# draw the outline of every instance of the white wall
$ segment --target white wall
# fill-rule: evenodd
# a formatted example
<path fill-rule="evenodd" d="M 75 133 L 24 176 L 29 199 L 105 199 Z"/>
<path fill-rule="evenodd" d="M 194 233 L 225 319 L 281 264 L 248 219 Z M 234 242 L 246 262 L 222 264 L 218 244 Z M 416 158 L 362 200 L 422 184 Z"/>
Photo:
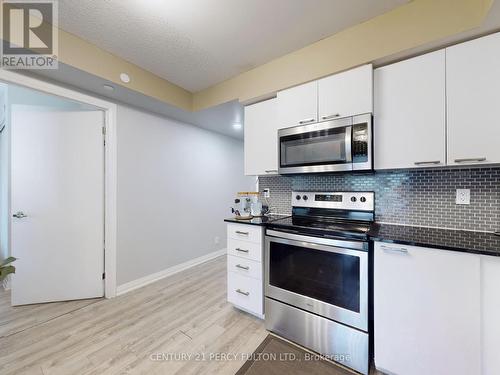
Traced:
<path fill-rule="evenodd" d="M 117 122 L 118 174 L 118 194 L 117 285 L 121 285 L 226 247 L 226 231 L 223 219 L 230 216 L 230 207 L 237 191 L 255 190 L 254 178 L 243 176 L 243 142 L 192 126 L 123 106 L 119 106 Z M 220 243 L 215 245 L 215 237 L 219 237 Z"/>

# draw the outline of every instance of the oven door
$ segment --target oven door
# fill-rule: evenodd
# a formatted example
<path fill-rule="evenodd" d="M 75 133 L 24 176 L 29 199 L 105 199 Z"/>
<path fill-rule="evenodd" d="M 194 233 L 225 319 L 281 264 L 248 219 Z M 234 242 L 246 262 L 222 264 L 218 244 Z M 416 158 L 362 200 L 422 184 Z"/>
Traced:
<path fill-rule="evenodd" d="M 274 299 L 299 308 L 356 328 L 368 331 L 368 260 L 367 243 L 351 241 L 341 241 L 319 238 L 268 230 L 266 237 L 265 271 L 266 297 Z M 352 248 L 342 247 L 346 245 Z"/>
<path fill-rule="evenodd" d="M 352 146 L 352 118 L 346 118 L 337 120 L 279 130 L 279 134 L 278 138 L 279 144 L 279 174 L 314 173 L 341 171 L 349 171 L 353 169 L 351 148 Z"/>

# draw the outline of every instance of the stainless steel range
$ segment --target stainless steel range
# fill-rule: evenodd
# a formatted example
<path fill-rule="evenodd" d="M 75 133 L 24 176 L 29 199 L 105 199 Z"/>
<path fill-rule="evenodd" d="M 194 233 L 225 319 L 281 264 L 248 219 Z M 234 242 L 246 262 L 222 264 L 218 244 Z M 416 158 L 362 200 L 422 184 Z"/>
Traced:
<path fill-rule="evenodd" d="M 374 220 L 374 192 L 339 192 L 335 193 L 305 192 L 293 192 L 292 197 L 293 213 L 291 217 L 278 220 L 268 224 L 266 231 L 265 270 L 265 320 L 267 329 L 311 349 L 363 374 L 368 374 L 369 365 L 369 249 L 368 232 Z"/>

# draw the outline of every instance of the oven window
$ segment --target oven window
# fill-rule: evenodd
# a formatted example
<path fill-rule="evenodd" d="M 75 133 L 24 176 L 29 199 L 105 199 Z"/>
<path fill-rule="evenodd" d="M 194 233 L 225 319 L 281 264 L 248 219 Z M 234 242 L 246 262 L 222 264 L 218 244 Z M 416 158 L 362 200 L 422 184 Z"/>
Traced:
<path fill-rule="evenodd" d="M 273 286 L 322 301 L 327 303 L 359 313 L 360 309 L 360 258 L 356 256 L 334 253 L 274 242 L 270 242 L 270 252 L 269 283 Z"/>
<path fill-rule="evenodd" d="M 280 161 L 281 167 L 288 167 L 332 164 L 345 163 L 347 160 L 345 139 L 346 137 L 346 131 L 350 131 L 351 127 L 340 127 L 295 135 L 285 136 L 280 138 Z"/>

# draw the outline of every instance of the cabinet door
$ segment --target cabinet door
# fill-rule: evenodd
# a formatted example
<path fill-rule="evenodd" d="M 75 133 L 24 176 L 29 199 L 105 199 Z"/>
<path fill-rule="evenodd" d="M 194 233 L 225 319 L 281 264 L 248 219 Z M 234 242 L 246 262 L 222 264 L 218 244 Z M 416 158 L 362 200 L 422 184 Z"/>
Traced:
<path fill-rule="evenodd" d="M 446 49 L 448 138 L 448 163 L 452 165 L 500 163 L 500 122 L 498 114 L 500 85 L 500 33 L 498 33 L 451 47 Z"/>
<path fill-rule="evenodd" d="M 441 250 L 381 243 L 376 243 L 374 263 L 374 333 L 375 365 L 383 372 L 408 375 L 432 374 L 437 375 L 481 374 L 480 351 L 480 257 L 476 255 Z"/>
<path fill-rule="evenodd" d="M 377 69 L 374 74 L 375 109 L 374 114 L 374 131 L 375 169 L 390 169 L 445 166 L 446 162 L 445 67 L 445 51 L 441 50 Z"/>
<path fill-rule="evenodd" d="M 278 116 L 279 128 L 284 128 L 313 123 L 318 121 L 317 115 L 318 107 L 318 81 L 314 81 L 302 85 L 278 92 L 277 96 L 278 104 Z"/>
<path fill-rule="evenodd" d="M 500 342 L 500 295 L 499 291 L 500 279 L 500 258 L 491 256 L 481 256 L 481 286 L 482 284 L 481 296 L 482 338 L 482 375 L 495 375 L 500 374 L 500 358 L 499 354 Z"/>
<path fill-rule="evenodd" d="M 272 99 L 245 107 L 244 145 L 245 175 L 253 175 L 278 174 L 278 160 L 277 156 L 278 152 L 277 141 L 278 143 L 277 132 L 278 128 L 277 115 L 277 99 Z"/>
<path fill-rule="evenodd" d="M 373 69 L 371 64 L 366 65 L 341 73 L 330 76 L 319 80 L 319 121 L 327 120 L 342 117 L 346 117 L 361 114 L 373 112 Z"/>

